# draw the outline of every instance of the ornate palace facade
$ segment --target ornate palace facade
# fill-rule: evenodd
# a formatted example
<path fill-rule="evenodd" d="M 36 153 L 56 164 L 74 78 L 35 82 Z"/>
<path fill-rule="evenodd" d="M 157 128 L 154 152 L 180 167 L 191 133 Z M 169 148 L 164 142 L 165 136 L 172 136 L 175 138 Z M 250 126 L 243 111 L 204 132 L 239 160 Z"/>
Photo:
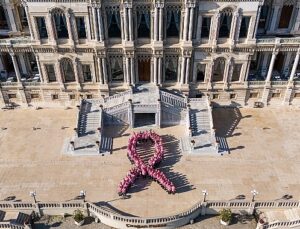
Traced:
<path fill-rule="evenodd" d="M 226 105 L 253 106 L 254 102 L 260 101 L 267 105 L 300 105 L 300 67 L 299 63 L 300 47 L 299 29 L 300 21 L 300 0 L 251 0 L 247 1 L 179 0 L 94 0 L 0 0 L 0 69 L 1 73 L 0 106 L 12 103 L 23 106 L 64 105 L 75 105 L 80 98 L 98 98 L 126 90 L 130 87 L 141 84 L 157 85 L 164 88 L 178 90 L 192 97 L 198 97 L 204 94 L 217 103 Z"/>

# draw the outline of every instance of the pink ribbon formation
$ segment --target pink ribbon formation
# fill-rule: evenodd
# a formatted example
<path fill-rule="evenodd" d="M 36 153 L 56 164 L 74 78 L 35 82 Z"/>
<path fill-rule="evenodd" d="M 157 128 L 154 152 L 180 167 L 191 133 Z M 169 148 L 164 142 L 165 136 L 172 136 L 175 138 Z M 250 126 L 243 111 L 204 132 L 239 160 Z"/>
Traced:
<path fill-rule="evenodd" d="M 163 188 L 170 194 L 174 194 L 176 190 L 174 184 L 166 177 L 164 173 L 154 168 L 157 167 L 164 157 L 164 148 L 162 144 L 162 139 L 159 135 L 154 132 L 150 130 L 145 132 L 135 133 L 131 136 L 128 143 L 127 152 L 128 157 L 131 162 L 136 167 L 131 168 L 124 179 L 119 183 L 118 191 L 119 195 L 125 195 L 130 187 L 135 181 L 139 176 L 150 176 L 154 181 L 158 182 L 161 186 Z M 155 152 L 153 156 L 148 160 L 147 164 L 141 159 L 137 152 L 137 144 L 141 144 L 143 141 L 147 141 L 149 140 L 154 143 Z"/>

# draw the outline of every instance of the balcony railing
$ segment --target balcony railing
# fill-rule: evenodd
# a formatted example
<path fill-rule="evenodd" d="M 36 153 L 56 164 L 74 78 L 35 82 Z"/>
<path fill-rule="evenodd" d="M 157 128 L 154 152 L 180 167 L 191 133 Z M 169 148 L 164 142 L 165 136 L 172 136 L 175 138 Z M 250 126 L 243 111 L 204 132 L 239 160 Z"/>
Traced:
<path fill-rule="evenodd" d="M 259 38 L 256 40 L 258 45 L 263 44 L 276 44 L 274 43 L 281 44 L 297 44 L 295 43 L 299 44 L 300 42 L 300 38 L 296 37 L 288 38 L 284 38 L 273 37 L 269 38 Z"/>

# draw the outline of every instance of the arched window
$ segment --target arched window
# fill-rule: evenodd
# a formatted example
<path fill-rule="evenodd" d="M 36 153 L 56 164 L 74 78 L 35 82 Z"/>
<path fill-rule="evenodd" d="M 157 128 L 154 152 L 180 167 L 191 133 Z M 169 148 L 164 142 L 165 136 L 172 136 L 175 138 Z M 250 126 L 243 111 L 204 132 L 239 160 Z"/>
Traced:
<path fill-rule="evenodd" d="M 234 82 L 239 81 L 240 79 L 241 72 L 242 68 L 242 64 L 234 64 L 233 69 L 233 71 L 231 81 Z"/>
<path fill-rule="evenodd" d="M 72 60 L 68 59 L 69 58 L 65 58 L 61 60 L 61 67 L 65 83 L 66 82 L 73 82 L 75 81 L 75 77 L 74 70 L 73 68 L 77 66 L 73 66 L 73 64 Z"/>
<path fill-rule="evenodd" d="M 229 38 L 230 34 L 231 27 L 232 21 L 232 9 L 226 9 L 222 11 L 220 19 L 220 25 L 219 34 L 219 38 Z"/>
<path fill-rule="evenodd" d="M 138 38 L 150 38 L 150 31 L 151 25 L 150 16 L 150 12 L 148 9 L 147 11 L 141 12 L 138 11 L 137 14 L 137 22 L 138 34 Z"/>
<path fill-rule="evenodd" d="M 58 39 L 67 39 L 69 38 L 66 19 L 64 12 L 60 9 L 55 9 L 53 12 L 53 18 L 55 25 L 56 32 L 57 38 Z"/>
<path fill-rule="evenodd" d="M 9 29 L 7 20 L 6 18 L 6 14 L 4 9 L 3 6 L 0 5 L 0 29 L 5 29 L 5 30 Z"/>
<path fill-rule="evenodd" d="M 216 60 L 214 64 L 213 76 L 212 77 L 212 82 L 216 82 L 223 81 L 224 72 L 225 68 L 226 59 L 222 57 L 217 59 Z"/>
<path fill-rule="evenodd" d="M 290 24 L 291 19 L 294 7 L 293 5 L 293 1 L 286 1 L 283 6 L 281 12 L 281 14 L 278 28 L 288 28 Z"/>
<path fill-rule="evenodd" d="M 165 60 L 165 80 L 168 81 L 177 81 L 178 59 L 178 57 L 167 56 Z"/>
<path fill-rule="evenodd" d="M 108 10 L 107 13 L 107 18 L 108 36 L 111 38 L 121 38 L 121 27 L 120 16 L 120 12 L 115 10 Z"/>

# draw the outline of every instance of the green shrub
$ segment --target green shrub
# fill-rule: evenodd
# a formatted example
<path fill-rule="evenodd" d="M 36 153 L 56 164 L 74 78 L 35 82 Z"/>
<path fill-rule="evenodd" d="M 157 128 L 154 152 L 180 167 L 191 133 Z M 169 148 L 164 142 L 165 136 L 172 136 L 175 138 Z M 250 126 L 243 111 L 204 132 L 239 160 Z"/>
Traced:
<path fill-rule="evenodd" d="M 230 222 L 232 219 L 232 213 L 230 209 L 222 209 L 220 212 L 220 217 L 223 222 Z"/>
<path fill-rule="evenodd" d="M 84 220 L 84 215 L 82 211 L 78 209 L 74 211 L 74 220 L 79 223 L 80 222 L 83 220 Z"/>

